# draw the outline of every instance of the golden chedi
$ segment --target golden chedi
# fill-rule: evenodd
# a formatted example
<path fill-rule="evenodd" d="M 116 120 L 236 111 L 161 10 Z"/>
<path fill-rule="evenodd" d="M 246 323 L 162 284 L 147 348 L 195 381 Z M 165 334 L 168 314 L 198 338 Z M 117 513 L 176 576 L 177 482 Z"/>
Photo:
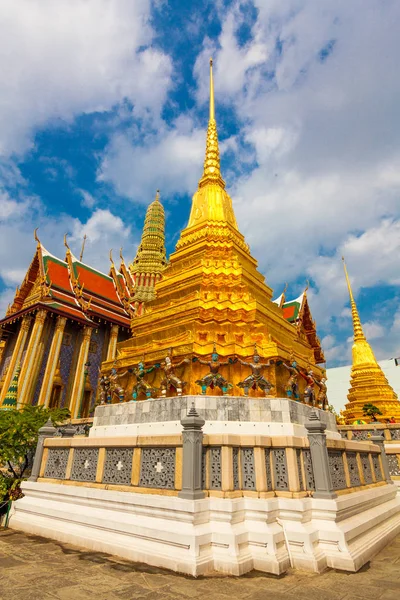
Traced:
<path fill-rule="evenodd" d="M 346 266 L 343 259 L 345 274 L 349 292 L 354 334 L 354 342 L 352 348 L 352 365 L 347 407 L 343 413 L 347 424 L 351 424 L 358 419 L 370 420 L 363 415 L 363 407 L 367 402 L 375 405 L 383 414 L 377 418 L 382 422 L 393 417 L 400 422 L 400 403 L 395 392 L 389 384 L 382 370 L 376 360 L 373 352 L 364 334 L 352 290 Z"/>
<path fill-rule="evenodd" d="M 142 361 L 148 366 L 160 364 L 169 353 L 175 363 L 189 357 L 178 374 L 186 383 L 183 394 L 200 394 L 199 382 L 209 370 L 208 362 L 215 347 L 221 362 L 220 372 L 229 384 L 229 395 L 243 395 L 243 391 L 237 384 L 249 376 L 249 367 L 240 363 L 253 357 L 255 346 L 263 362 L 273 361 L 263 374 L 274 385 L 269 395 L 284 397 L 288 374 L 283 364 L 295 360 L 302 370 L 312 370 L 315 377 L 320 380 L 324 372 L 315 364 L 325 362 L 308 308 L 307 326 L 302 322 L 301 315 L 291 322 L 284 317 L 282 302 L 272 301 L 272 290 L 265 282 L 265 278 L 257 269 L 257 261 L 251 256 L 249 248 L 238 228 L 232 205 L 232 201 L 225 188 L 225 183 L 221 175 L 217 128 L 215 117 L 212 61 L 210 61 L 210 111 L 203 173 L 193 198 L 188 225 L 182 232 L 175 250 L 155 287 L 156 299 L 146 303 L 143 312 L 132 319 L 132 338 L 118 345 L 118 369 L 130 368 Z M 149 379 L 154 388 L 159 388 L 163 375 L 160 369 L 155 369 Z M 132 376 L 127 384 L 127 391 L 131 392 L 136 379 Z M 262 390 L 251 390 L 249 395 L 258 396 L 263 395 Z M 304 380 L 299 377 L 300 394 L 305 386 Z M 103 370 L 110 370 L 112 363 L 103 363 Z M 220 389 L 210 392 L 220 394 Z"/>

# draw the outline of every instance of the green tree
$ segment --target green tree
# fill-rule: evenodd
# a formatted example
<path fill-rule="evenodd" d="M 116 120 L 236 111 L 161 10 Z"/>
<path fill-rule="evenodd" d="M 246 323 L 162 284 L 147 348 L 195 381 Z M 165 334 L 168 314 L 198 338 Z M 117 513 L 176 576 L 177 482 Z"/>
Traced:
<path fill-rule="evenodd" d="M 373 422 L 377 421 L 376 417 L 377 415 L 381 415 L 383 414 L 378 407 L 377 407 L 371 403 L 365 403 L 363 407 L 363 416 L 370 417 Z"/>
<path fill-rule="evenodd" d="M 48 409 L 41 406 L 37 407 L 27 405 L 20 410 L 15 409 L 7 410 L 0 410 L 0 498 L 7 496 L 7 492 L 15 488 L 17 483 L 22 480 L 31 464 L 37 443 L 39 430 L 50 418 L 55 426 L 62 423 L 70 416 L 68 409 Z"/>

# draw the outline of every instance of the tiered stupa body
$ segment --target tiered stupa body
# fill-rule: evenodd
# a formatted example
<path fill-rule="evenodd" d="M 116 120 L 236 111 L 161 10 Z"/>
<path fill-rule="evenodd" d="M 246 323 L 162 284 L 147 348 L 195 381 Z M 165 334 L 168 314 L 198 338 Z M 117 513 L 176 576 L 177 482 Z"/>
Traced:
<path fill-rule="evenodd" d="M 188 225 L 182 232 L 174 252 L 156 287 L 156 299 L 146 304 L 145 313 L 132 320 L 133 337 L 118 346 L 121 368 L 132 366 L 145 358 L 146 362 L 159 362 L 171 348 L 174 357 L 203 357 L 211 355 L 214 343 L 220 356 L 246 359 L 253 354 L 255 343 L 262 359 L 275 359 L 275 363 L 269 368 L 267 376 L 274 385 L 273 394 L 283 396 L 288 374 L 280 361 L 289 361 L 291 353 L 303 369 L 312 368 L 318 378 L 323 372 L 314 363 L 324 361 L 318 341 L 314 348 L 307 337 L 307 332 L 286 320 L 281 307 L 271 301 L 272 291 L 257 268 L 257 261 L 251 256 L 249 248 L 238 228 L 231 201 L 221 175 L 217 131 L 214 109 L 212 64 L 210 70 L 210 115 L 207 135 L 204 171 L 193 199 Z M 195 383 L 208 369 L 197 362 L 187 367 L 182 378 L 188 382 L 185 393 L 197 393 L 200 389 Z M 225 377 L 235 384 L 248 374 L 248 369 L 237 363 L 225 368 Z M 231 393 L 243 393 L 236 386 Z M 154 385 L 159 383 L 155 374 Z M 104 364 L 105 370 L 112 365 Z"/>
<path fill-rule="evenodd" d="M 154 299 L 155 295 L 154 287 L 166 267 L 167 262 L 166 258 L 165 239 L 165 220 L 164 209 L 159 199 L 159 191 L 157 191 L 156 198 L 149 206 L 147 210 L 141 242 L 134 260 L 129 266 L 130 271 L 135 281 L 135 289 L 134 300 L 138 310 L 139 315 L 143 309 L 143 304 Z"/>
<path fill-rule="evenodd" d="M 344 412 L 346 423 L 351 425 L 355 420 L 367 418 L 363 415 L 363 406 L 369 402 L 379 408 L 383 415 L 378 418 L 382 421 L 393 417 L 400 422 L 400 403 L 396 394 L 388 382 L 382 370 L 376 360 L 373 352 L 364 334 L 345 265 L 344 264 L 345 273 L 349 292 L 354 332 L 354 341 L 352 349 L 352 364 L 350 386 L 348 397 L 349 401 Z"/>

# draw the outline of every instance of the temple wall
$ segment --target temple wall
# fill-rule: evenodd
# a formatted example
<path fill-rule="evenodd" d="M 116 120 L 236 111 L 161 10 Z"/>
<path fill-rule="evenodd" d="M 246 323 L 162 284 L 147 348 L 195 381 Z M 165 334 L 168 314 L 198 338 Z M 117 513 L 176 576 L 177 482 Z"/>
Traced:
<path fill-rule="evenodd" d="M 73 361 L 76 354 L 77 344 L 79 336 L 79 328 L 75 323 L 68 322 L 65 328 L 63 339 L 60 352 L 60 371 L 63 384 L 62 396 L 60 406 L 65 407 L 69 407 L 69 394 L 74 375 L 72 368 Z"/>

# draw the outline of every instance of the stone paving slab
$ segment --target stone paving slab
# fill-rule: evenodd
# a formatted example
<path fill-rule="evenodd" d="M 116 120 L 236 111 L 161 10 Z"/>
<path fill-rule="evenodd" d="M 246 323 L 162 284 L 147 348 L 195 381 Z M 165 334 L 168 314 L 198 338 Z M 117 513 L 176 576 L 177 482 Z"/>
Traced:
<path fill-rule="evenodd" d="M 329 569 L 321 575 L 306 572 L 289 570 L 288 574 L 278 577 L 258 572 L 252 572 L 240 578 L 223 576 L 216 574 L 196 579 L 139 563 L 134 563 L 103 553 L 86 551 L 74 546 L 11 530 L 0 529 L 0 600 L 195 600 L 210 596 L 214 600 L 386 600 L 400 600 L 400 535 L 358 573 L 347 573 Z"/>

